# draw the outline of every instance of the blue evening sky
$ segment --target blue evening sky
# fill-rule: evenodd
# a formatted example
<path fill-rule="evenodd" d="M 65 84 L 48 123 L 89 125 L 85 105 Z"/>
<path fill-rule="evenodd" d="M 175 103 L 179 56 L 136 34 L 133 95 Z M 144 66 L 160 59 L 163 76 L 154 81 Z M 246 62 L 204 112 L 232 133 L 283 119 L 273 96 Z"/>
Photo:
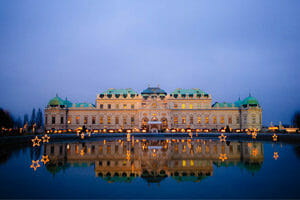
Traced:
<path fill-rule="evenodd" d="M 136 0 L 105 1 L 97 0 L 66 1 L 60 0 L 43 1 L 37 0 L 33 1 L 1 0 L 0 5 L 0 106 L 8 110 L 15 116 L 22 116 L 26 113 L 30 114 L 33 107 L 45 107 L 50 99 L 58 93 L 62 98 L 66 97 L 73 102 L 86 102 L 95 103 L 96 95 L 109 88 L 132 88 L 140 92 L 150 84 L 154 86 L 158 85 L 169 93 L 176 88 L 199 88 L 211 94 L 214 102 L 235 102 L 239 96 L 243 99 L 251 93 L 260 103 L 263 109 L 263 123 L 267 125 L 280 122 L 289 123 L 295 111 L 300 109 L 300 83 L 299 79 L 300 51 L 300 0 L 248 0 L 212 1 L 190 0 L 186 1 Z"/>

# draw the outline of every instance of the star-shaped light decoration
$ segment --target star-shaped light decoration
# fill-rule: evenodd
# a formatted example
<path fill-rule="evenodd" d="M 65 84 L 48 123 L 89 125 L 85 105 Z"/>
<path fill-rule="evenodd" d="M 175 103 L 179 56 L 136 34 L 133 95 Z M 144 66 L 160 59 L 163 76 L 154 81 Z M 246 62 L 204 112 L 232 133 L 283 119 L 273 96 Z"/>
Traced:
<path fill-rule="evenodd" d="M 274 152 L 274 153 L 273 157 L 276 161 L 278 158 L 279 157 L 278 152 Z"/>
<path fill-rule="evenodd" d="M 219 136 L 220 142 L 226 142 L 226 137 L 228 136 L 224 136 L 222 132 L 221 136 Z"/>
<path fill-rule="evenodd" d="M 44 155 L 46 156 L 42 156 L 41 162 L 45 163 L 43 164 L 45 165 L 48 161 L 49 163 L 49 160 L 48 155 Z"/>
<path fill-rule="evenodd" d="M 254 131 L 252 134 L 252 138 L 255 139 L 256 139 L 257 133 Z"/>
<path fill-rule="evenodd" d="M 253 148 L 253 153 L 252 151 L 253 156 L 255 156 L 256 157 L 258 153 L 258 152 L 257 148 Z"/>
<path fill-rule="evenodd" d="M 225 153 L 223 154 L 221 153 L 219 157 L 220 161 L 221 159 L 223 163 L 225 159 L 226 161 L 228 159 Z"/>
<path fill-rule="evenodd" d="M 81 134 L 81 139 L 84 139 L 84 133 Z"/>
<path fill-rule="evenodd" d="M 84 150 L 82 149 L 80 153 L 81 156 L 84 156 Z"/>
<path fill-rule="evenodd" d="M 32 168 L 34 169 L 35 172 L 37 168 L 40 167 L 39 160 L 34 161 L 33 159 L 32 161 L 32 165 L 29 167 Z"/>
<path fill-rule="evenodd" d="M 274 135 L 272 137 L 274 142 L 276 142 L 278 137 L 274 132 Z"/>
<path fill-rule="evenodd" d="M 42 137 L 44 143 L 48 143 L 50 138 L 46 133 L 45 136 Z"/>
<path fill-rule="evenodd" d="M 33 148 L 35 146 L 40 146 L 39 142 L 40 144 L 41 140 L 41 138 L 40 140 L 37 136 L 33 139 L 32 140 L 33 144 Z"/>

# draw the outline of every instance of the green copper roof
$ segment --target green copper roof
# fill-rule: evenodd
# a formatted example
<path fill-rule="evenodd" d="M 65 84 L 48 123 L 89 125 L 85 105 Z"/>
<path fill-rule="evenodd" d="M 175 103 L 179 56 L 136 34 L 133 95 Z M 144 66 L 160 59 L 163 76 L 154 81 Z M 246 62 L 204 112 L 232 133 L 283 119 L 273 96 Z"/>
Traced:
<path fill-rule="evenodd" d="M 240 107 L 242 104 L 242 100 L 241 102 L 240 97 L 238 100 L 234 102 L 234 103 L 236 107 Z"/>
<path fill-rule="evenodd" d="M 58 96 L 57 94 L 56 97 L 55 97 L 48 102 L 48 105 L 53 106 L 65 105 L 63 100 L 59 97 Z"/>
<path fill-rule="evenodd" d="M 242 101 L 242 105 L 259 105 L 259 103 L 256 98 L 255 98 L 250 95 Z"/>
<path fill-rule="evenodd" d="M 220 108 L 229 107 L 234 107 L 236 106 L 232 103 L 225 103 L 227 102 L 220 103 L 217 102 L 211 106 L 214 107 L 222 107 Z"/>
<path fill-rule="evenodd" d="M 95 107 L 95 105 L 87 103 L 76 103 L 72 105 L 74 106 L 72 107 L 86 107 L 84 108 L 89 107 Z"/>
<path fill-rule="evenodd" d="M 194 94 L 209 94 L 197 88 L 188 89 L 184 89 L 178 88 L 174 90 L 171 94 L 187 94 L 185 95 Z"/>
<path fill-rule="evenodd" d="M 102 95 L 107 94 L 121 94 L 119 95 L 128 94 L 137 94 L 137 92 L 136 92 L 132 89 L 131 88 L 123 89 L 117 89 L 111 88 L 105 91 L 106 92 L 101 93 Z"/>
<path fill-rule="evenodd" d="M 160 87 L 148 87 L 147 89 L 143 90 L 143 92 L 141 93 L 143 96 L 152 94 L 165 95 L 167 94 L 164 90 L 159 88 Z"/>
<path fill-rule="evenodd" d="M 71 103 L 68 99 L 67 101 L 67 98 L 66 98 L 63 103 L 65 104 L 63 105 L 66 105 L 68 107 L 72 107 L 72 101 Z"/>

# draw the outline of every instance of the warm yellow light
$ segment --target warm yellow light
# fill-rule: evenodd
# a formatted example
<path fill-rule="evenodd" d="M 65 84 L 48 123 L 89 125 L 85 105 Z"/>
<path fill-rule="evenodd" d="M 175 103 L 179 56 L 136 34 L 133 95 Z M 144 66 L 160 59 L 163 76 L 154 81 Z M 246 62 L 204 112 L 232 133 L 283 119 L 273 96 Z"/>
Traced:
<path fill-rule="evenodd" d="M 34 161 L 33 159 L 32 161 L 32 165 L 29 167 L 32 168 L 34 169 L 35 172 L 37 168 L 40 167 L 39 160 Z"/>
<path fill-rule="evenodd" d="M 49 160 L 48 155 L 44 155 L 46 156 L 42 156 L 41 162 L 45 163 L 43 164 L 45 165 L 48 161 L 49 163 Z"/>
<path fill-rule="evenodd" d="M 40 140 L 37 136 L 33 139 L 32 138 L 33 146 L 33 147 L 38 146 L 40 146 L 39 142 L 40 144 L 41 140 L 41 138 Z"/>

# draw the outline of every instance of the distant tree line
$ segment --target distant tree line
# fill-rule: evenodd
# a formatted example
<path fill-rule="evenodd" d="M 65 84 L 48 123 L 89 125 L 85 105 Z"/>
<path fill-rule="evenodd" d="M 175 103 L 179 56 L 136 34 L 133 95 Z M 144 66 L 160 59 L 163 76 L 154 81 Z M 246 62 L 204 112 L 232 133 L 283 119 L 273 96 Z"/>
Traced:
<path fill-rule="evenodd" d="M 22 120 L 20 116 L 16 119 L 13 118 L 9 112 L 1 108 L 0 109 L 0 128 L 5 128 L 9 129 L 10 128 L 27 128 L 27 130 L 32 130 L 34 126 L 36 128 L 34 129 L 39 129 L 43 128 L 43 114 L 41 109 L 39 108 L 37 112 L 35 108 L 33 108 L 30 119 L 29 121 L 29 115 L 27 114 L 24 115 L 23 120 Z"/>
<path fill-rule="evenodd" d="M 300 111 L 299 111 L 295 113 L 293 118 L 292 122 L 294 126 L 300 128 Z"/>

